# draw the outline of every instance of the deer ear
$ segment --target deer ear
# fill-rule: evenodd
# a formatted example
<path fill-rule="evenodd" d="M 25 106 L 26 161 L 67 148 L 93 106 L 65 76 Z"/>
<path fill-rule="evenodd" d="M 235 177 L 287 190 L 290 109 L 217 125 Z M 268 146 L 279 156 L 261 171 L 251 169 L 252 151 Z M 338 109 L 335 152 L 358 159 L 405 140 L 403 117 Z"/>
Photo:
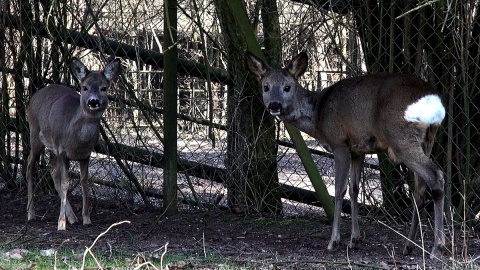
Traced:
<path fill-rule="evenodd" d="M 74 57 L 73 56 L 71 65 L 74 73 L 75 75 L 80 81 L 87 76 L 90 71 L 88 69 L 78 58 Z"/>
<path fill-rule="evenodd" d="M 247 51 L 245 55 L 246 64 L 248 68 L 251 72 L 254 75 L 259 79 L 263 78 L 265 74 L 269 69 L 270 71 L 270 67 L 266 64 L 259 58 L 252 54 L 251 52 Z"/>
<path fill-rule="evenodd" d="M 116 77 L 120 72 L 121 68 L 120 61 L 118 58 L 114 60 L 106 65 L 103 71 L 103 73 L 108 80 L 110 81 Z"/>
<path fill-rule="evenodd" d="M 308 56 L 306 52 L 301 52 L 300 54 L 293 58 L 290 62 L 285 68 L 286 71 L 292 76 L 296 79 L 297 79 L 302 76 L 305 72 L 308 65 Z"/>

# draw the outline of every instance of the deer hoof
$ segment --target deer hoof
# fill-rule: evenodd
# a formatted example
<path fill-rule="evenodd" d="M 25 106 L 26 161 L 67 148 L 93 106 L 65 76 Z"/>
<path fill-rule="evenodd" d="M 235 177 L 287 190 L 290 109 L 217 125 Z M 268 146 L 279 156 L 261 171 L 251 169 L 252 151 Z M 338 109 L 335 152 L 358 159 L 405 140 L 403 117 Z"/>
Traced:
<path fill-rule="evenodd" d="M 356 249 L 358 248 L 360 243 L 362 242 L 362 238 L 351 238 L 350 242 L 348 246 L 351 249 Z"/>
<path fill-rule="evenodd" d="M 65 231 L 66 229 L 66 221 L 64 220 L 60 221 L 59 220 L 57 230 L 60 231 Z"/>
<path fill-rule="evenodd" d="M 336 241 L 330 241 L 330 242 L 327 248 L 328 251 L 333 251 L 337 250 L 338 246 L 339 248 L 340 242 L 339 240 L 334 240 Z"/>
<path fill-rule="evenodd" d="M 403 249 L 402 254 L 405 256 L 411 254 L 413 250 L 413 247 L 411 243 L 409 242 L 407 243 L 406 243 Z"/>
<path fill-rule="evenodd" d="M 430 254 L 430 258 L 433 259 L 437 258 L 441 258 L 444 253 L 446 253 L 447 250 L 445 246 L 443 245 L 435 245 L 432 250 Z"/>
<path fill-rule="evenodd" d="M 90 217 L 83 217 L 83 225 L 90 225 L 91 223 Z"/>
<path fill-rule="evenodd" d="M 78 222 L 78 218 L 74 215 L 68 215 L 67 217 L 69 225 L 70 224 L 74 224 Z"/>

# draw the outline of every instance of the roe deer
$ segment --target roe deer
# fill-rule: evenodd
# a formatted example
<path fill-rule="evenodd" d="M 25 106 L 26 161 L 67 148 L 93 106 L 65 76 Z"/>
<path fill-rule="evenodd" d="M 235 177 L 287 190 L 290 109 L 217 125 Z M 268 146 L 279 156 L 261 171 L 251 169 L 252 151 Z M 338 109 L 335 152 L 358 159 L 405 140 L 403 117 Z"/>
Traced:
<path fill-rule="evenodd" d="M 320 92 L 312 92 L 305 89 L 298 83 L 298 79 L 306 70 L 308 63 L 308 55 L 304 52 L 293 58 L 287 66 L 282 69 L 274 69 L 247 51 L 246 60 L 248 68 L 261 82 L 264 104 L 271 115 L 276 116 L 318 140 L 327 150 L 333 153 L 335 161 L 335 207 L 332 234 L 327 250 L 333 250 L 340 242 L 340 224 L 342 201 L 347 189 L 347 182 L 350 174 L 350 190 L 352 227 L 349 248 L 355 247 L 362 238 L 358 223 L 358 198 L 360 176 L 365 155 L 387 151 L 392 160 L 402 162 L 415 172 L 415 200 L 419 210 L 423 208 L 424 204 L 426 185 L 431 189 L 434 202 L 434 243 L 431 258 L 443 251 L 445 243 L 443 230 L 444 184 L 443 171 L 429 159 L 437 130 L 445 115 L 445 109 L 435 89 L 427 83 L 412 76 L 397 74 L 366 75 L 342 80 Z M 412 250 L 419 222 L 416 208 L 414 205 L 413 218 L 407 242 L 402 253 L 409 254 Z"/>
<path fill-rule="evenodd" d="M 72 58 L 72 68 L 81 85 L 80 94 L 74 89 L 66 86 L 53 84 L 40 90 L 32 96 L 27 112 L 30 134 L 31 151 L 28 160 L 27 170 L 28 188 L 28 202 L 27 206 L 28 220 L 35 219 L 33 192 L 33 176 L 36 163 L 45 147 L 52 151 L 55 156 L 55 164 L 51 174 L 61 201 L 60 213 L 58 221 L 58 230 L 66 230 L 66 217 L 70 224 L 76 223 L 78 220 L 67 198 L 67 194 L 69 185 L 68 172 L 70 160 L 79 161 L 83 203 L 82 213 L 84 225 L 91 224 L 88 199 L 88 168 L 90 156 L 94 146 L 97 142 L 99 137 L 100 123 L 101 118 L 108 105 L 108 100 L 106 92 L 112 80 L 120 73 L 120 60 L 116 59 L 105 66 L 104 71 L 90 71 L 78 58 Z"/>

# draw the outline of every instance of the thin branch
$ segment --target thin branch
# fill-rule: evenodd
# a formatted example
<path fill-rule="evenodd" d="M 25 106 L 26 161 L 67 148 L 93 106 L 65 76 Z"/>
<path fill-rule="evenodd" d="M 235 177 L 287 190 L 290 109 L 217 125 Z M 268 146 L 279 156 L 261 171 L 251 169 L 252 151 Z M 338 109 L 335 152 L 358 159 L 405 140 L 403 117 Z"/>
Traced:
<path fill-rule="evenodd" d="M 98 235 L 90 247 L 86 247 L 86 249 L 84 252 L 82 261 L 82 265 L 81 269 L 85 269 L 85 263 L 87 254 L 90 253 L 91 255 L 91 251 L 94 246 L 96 243 L 100 238 L 101 237 L 110 231 L 110 229 L 116 226 L 126 223 L 130 224 L 130 221 L 126 220 L 124 221 L 118 222 L 111 225 L 103 232 Z M 99 266 L 97 260 L 97 265 L 101 268 L 100 264 Z"/>

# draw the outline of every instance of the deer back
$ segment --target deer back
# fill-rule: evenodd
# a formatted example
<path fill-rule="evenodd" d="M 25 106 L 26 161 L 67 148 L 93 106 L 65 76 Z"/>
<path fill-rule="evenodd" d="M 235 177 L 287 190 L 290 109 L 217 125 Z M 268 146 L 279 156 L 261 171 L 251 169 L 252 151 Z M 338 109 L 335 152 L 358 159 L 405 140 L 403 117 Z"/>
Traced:
<path fill-rule="evenodd" d="M 387 149 L 391 140 L 398 140 L 396 137 L 409 131 L 408 136 L 417 137 L 420 141 L 425 128 L 433 124 L 440 124 L 444 117 L 445 111 L 436 91 L 432 86 L 418 78 L 402 74 L 378 74 L 374 75 L 366 75 L 342 80 L 317 94 L 316 112 L 315 119 L 317 136 L 322 137 L 329 144 L 333 146 L 349 146 L 353 152 L 368 153 Z M 417 105 L 418 110 L 409 110 L 416 107 Z"/>
<path fill-rule="evenodd" d="M 398 136 L 408 130 L 408 136 L 412 139 L 421 141 L 426 128 L 430 125 L 439 125 L 445 114 L 445 110 L 435 89 L 427 83 L 418 78 L 409 75 L 397 74 L 386 74 L 366 75 L 342 80 L 328 88 L 318 92 L 308 91 L 298 83 L 298 78 L 306 71 L 308 60 L 306 53 L 301 53 L 295 57 L 282 69 L 275 69 L 270 67 L 261 60 L 247 52 L 246 59 L 248 68 L 260 81 L 262 85 L 262 95 L 265 106 L 271 114 L 296 127 L 300 130 L 316 138 L 330 151 L 338 147 L 348 147 L 352 152 L 362 154 L 388 150 L 391 141 L 399 140 Z"/>

